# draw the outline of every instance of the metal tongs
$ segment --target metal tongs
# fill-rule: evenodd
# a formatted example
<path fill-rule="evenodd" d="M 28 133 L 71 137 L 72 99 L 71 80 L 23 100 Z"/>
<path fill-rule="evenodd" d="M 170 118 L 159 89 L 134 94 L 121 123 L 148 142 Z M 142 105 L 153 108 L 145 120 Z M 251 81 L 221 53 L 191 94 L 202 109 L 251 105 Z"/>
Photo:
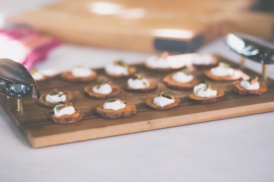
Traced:
<path fill-rule="evenodd" d="M 17 109 L 18 113 L 23 111 L 23 107 L 22 100 L 24 98 L 31 97 L 35 99 L 38 99 L 40 95 L 36 82 L 34 80 L 31 75 L 26 68 L 22 65 L 16 62 L 9 59 L 0 59 L 0 93 L 6 95 L 8 99 L 9 97 L 16 98 L 17 100 Z"/>
<path fill-rule="evenodd" d="M 270 64 L 274 64 L 273 56 L 274 54 L 274 44 L 264 39 L 253 36 L 241 34 L 233 34 L 231 33 L 227 35 L 225 39 L 226 43 L 231 50 L 236 53 L 242 56 L 242 58 L 241 67 L 244 68 L 245 60 L 244 58 L 247 58 L 251 60 L 259 63 L 263 65 L 262 68 L 262 74 L 263 80 L 267 80 L 267 65 Z"/>

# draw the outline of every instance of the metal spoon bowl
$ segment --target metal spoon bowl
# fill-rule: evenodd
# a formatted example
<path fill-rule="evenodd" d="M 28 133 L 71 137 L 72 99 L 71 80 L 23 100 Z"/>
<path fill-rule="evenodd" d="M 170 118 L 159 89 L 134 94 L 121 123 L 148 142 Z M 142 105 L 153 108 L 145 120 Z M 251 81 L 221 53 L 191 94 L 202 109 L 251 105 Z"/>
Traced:
<path fill-rule="evenodd" d="M 26 68 L 22 65 L 16 62 L 9 59 L 0 59 L 0 93 L 10 97 L 19 98 L 31 97 L 35 99 L 38 99 L 40 95 L 38 88 L 35 81 L 34 80 L 31 75 Z"/>

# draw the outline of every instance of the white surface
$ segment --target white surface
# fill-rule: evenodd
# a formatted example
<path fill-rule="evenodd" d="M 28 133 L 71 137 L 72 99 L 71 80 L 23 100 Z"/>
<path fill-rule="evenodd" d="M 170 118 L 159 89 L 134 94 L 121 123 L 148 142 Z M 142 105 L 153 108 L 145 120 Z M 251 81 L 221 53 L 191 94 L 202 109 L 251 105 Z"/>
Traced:
<path fill-rule="evenodd" d="M 22 134 L 16 127 L 1 107 L 0 110 L 0 182 L 23 182 L 27 181 L 34 182 L 47 182 L 51 181 L 66 182 L 84 181 L 104 182 L 108 181 L 115 182 L 180 182 L 185 181 L 190 182 L 194 181 L 227 182 L 274 182 L 274 112 L 243 117 L 228 119 L 205 123 L 146 132 L 81 142 L 37 149 L 31 148 Z M 62 71 L 67 70 L 77 65 L 82 64 L 89 66 L 100 67 L 118 58 L 122 58 L 131 63 L 143 60 L 149 55 L 137 53 L 66 45 L 54 51 L 46 62 L 36 65 L 40 69 L 46 69 L 56 71 Z M 201 49 L 202 52 L 213 52 L 228 56 L 229 52 L 222 43 L 221 39 Z M 254 69 L 260 70 L 260 66 L 247 60 L 247 64 Z M 272 78 L 274 78 L 274 69 L 272 65 L 269 69 Z M 238 56 L 230 54 L 229 59 L 239 60 Z"/>

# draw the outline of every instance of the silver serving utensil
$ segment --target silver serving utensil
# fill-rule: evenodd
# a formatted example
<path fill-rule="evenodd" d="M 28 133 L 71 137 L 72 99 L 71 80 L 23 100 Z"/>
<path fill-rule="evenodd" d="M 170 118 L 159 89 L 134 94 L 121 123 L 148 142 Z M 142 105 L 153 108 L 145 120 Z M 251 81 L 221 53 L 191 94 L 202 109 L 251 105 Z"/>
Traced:
<path fill-rule="evenodd" d="M 254 61 L 263 64 L 274 64 L 274 59 L 273 61 L 272 57 L 274 54 L 274 44 L 271 45 L 271 43 L 266 41 L 266 40 L 256 37 L 248 35 L 238 34 L 232 34 L 232 33 L 227 35 L 225 39 L 227 44 L 231 50 L 237 53 Z"/>
<path fill-rule="evenodd" d="M 256 62 L 263 64 L 262 70 L 263 78 L 265 81 L 267 77 L 267 65 L 270 64 L 274 64 L 273 56 L 274 54 L 274 44 L 267 41 L 261 38 L 256 37 L 248 35 L 240 34 L 233 34 L 231 33 L 226 36 L 225 41 L 227 46 L 234 52 L 242 56 Z M 243 69 L 244 65 L 245 59 L 242 58 L 242 66 L 241 66 Z"/>
<path fill-rule="evenodd" d="M 26 68 L 22 65 L 9 59 L 0 59 L 0 93 L 5 95 L 8 97 L 12 97 L 17 99 L 18 109 L 16 110 L 21 111 L 22 111 L 22 107 L 23 107 L 21 98 L 22 99 L 23 98 L 31 97 L 35 99 L 38 99 L 40 95 L 36 82 L 34 80 L 31 75 Z"/>

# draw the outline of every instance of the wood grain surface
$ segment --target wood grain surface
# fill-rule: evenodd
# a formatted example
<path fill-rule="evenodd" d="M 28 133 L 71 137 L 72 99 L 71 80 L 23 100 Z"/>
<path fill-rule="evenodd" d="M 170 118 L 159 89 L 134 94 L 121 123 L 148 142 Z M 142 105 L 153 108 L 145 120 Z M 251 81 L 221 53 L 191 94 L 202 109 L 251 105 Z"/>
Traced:
<path fill-rule="evenodd" d="M 239 13 L 247 11 L 252 5 L 255 0 L 232 0 L 228 1 L 218 0 L 197 1 L 189 0 L 180 1 L 176 0 L 165 1 L 145 0 L 136 1 L 118 0 L 99 1 L 95 0 L 64 0 L 42 8 L 32 10 L 8 17 L 9 21 L 15 23 L 22 23 L 30 25 L 41 31 L 57 37 L 66 42 L 102 47 L 106 47 L 119 49 L 152 52 L 165 50 L 183 52 L 192 52 L 201 45 L 210 41 L 221 35 L 223 25 L 222 23 L 228 16 L 233 15 L 240 19 Z M 254 26 L 250 25 L 243 30 L 251 30 Z M 256 31 L 264 32 L 269 30 L 262 29 Z M 266 26 L 272 26 L 272 23 Z M 229 27 L 225 26 L 227 31 Z"/>
<path fill-rule="evenodd" d="M 32 147 L 41 147 L 87 140 L 151 130 L 197 123 L 254 114 L 258 113 L 274 111 L 274 81 L 268 79 L 267 85 L 269 90 L 264 94 L 260 96 L 240 96 L 233 92 L 233 82 L 217 82 L 209 80 L 215 87 L 224 90 L 226 93 L 223 99 L 215 103 L 205 104 L 196 104 L 191 102 L 187 97 L 191 90 L 174 90 L 167 88 L 161 80 L 167 73 L 150 71 L 144 68 L 143 65 L 135 65 L 138 72 L 146 77 L 151 81 L 156 81 L 159 85 L 156 91 L 148 93 L 134 93 L 128 92 L 123 89 L 126 84 L 127 78 L 117 79 L 112 79 L 106 76 L 103 69 L 98 69 L 97 72 L 101 77 L 106 77 L 114 83 L 120 86 L 121 92 L 118 98 L 136 105 L 138 110 L 137 114 L 127 118 L 115 119 L 103 119 L 94 114 L 93 110 L 95 106 L 105 101 L 105 100 L 90 99 L 84 94 L 83 87 L 93 83 L 71 83 L 62 79 L 59 75 L 38 83 L 41 93 L 46 93 L 55 88 L 62 90 L 70 90 L 74 96 L 73 103 L 76 108 L 81 110 L 85 114 L 85 118 L 77 123 L 66 125 L 58 125 L 53 123 L 48 117 L 51 110 L 46 108 L 40 107 L 35 100 L 24 100 L 24 112 L 20 113 L 16 111 L 16 100 L 2 96 L 0 98 L 1 104 L 14 122 L 24 133 Z M 172 90 L 181 100 L 180 106 L 170 110 L 158 111 L 153 110 L 145 105 L 145 100 L 155 96 L 161 91 L 159 90 Z M 206 81 L 203 75 L 204 69 L 194 69 L 193 72 L 201 81 Z M 227 62 L 228 61 L 218 56 L 219 61 Z M 243 71 L 249 74 L 254 72 L 246 69 Z M 235 68 L 240 66 L 231 63 Z"/>

